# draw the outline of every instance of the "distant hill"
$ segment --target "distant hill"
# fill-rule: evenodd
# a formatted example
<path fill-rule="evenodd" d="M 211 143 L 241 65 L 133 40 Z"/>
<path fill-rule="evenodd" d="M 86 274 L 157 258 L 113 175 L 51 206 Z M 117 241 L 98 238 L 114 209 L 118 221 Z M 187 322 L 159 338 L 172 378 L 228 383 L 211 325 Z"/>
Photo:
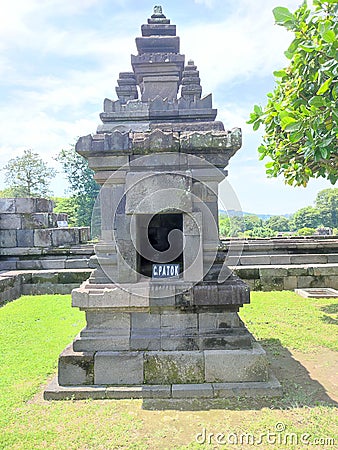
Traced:
<path fill-rule="evenodd" d="M 268 220 L 270 217 L 280 215 L 287 218 L 290 218 L 292 214 L 259 214 L 251 213 L 243 211 L 229 210 L 227 211 L 223 210 L 219 210 L 219 213 L 227 215 L 231 217 L 236 216 L 244 216 L 246 215 L 257 216 L 263 220 Z"/>

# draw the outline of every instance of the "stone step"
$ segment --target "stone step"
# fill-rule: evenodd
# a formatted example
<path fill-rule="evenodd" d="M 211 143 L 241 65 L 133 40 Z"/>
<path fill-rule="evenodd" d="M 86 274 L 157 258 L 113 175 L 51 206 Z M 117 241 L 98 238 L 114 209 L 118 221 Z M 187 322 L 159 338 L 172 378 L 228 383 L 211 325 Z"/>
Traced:
<path fill-rule="evenodd" d="M 99 385 L 60 386 L 57 381 L 57 376 L 52 380 L 45 389 L 44 394 L 44 400 L 65 400 L 70 398 L 74 400 L 95 399 L 143 399 L 143 409 L 158 409 L 181 408 L 185 405 L 191 409 L 191 400 L 199 400 L 198 405 L 198 409 L 206 409 L 222 407 L 222 400 L 232 398 L 237 399 L 240 397 L 266 397 L 273 398 L 282 396 L 282 387 L 276 378 L 271 374 L 269 374 L 269 380 L 262 382 L 224 383 L 214 383 L 159 385 L 149 385 L 119 386 Z"/>

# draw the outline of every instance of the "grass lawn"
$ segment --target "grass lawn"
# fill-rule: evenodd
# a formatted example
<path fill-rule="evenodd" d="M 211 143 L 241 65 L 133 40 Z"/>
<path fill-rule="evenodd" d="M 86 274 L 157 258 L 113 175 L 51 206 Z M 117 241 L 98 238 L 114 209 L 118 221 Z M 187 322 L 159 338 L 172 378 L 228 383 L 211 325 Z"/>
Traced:
<path fill-rule="evenodd" d="M 337 299 L 304 299 L 291 292 L 252 292 L 252 303 L 241 310 L 241 316 L 250 330 L 268 352 L 271 367 L 283 385 L 285 396 L 281 399 L 244 399 L 226 400 L 220 409 L 200 410 L 194 404 L 196 410 L 149 410 L 142 408 L 142 400 L 71 401 L 45 402 L 42 398 L 43 385 L 56 371 L 58 355 L 84 326 L 84 314 L 71 306 L 69 296 L 25 296 L 0 308 L 0 449 L 142 449 L 253 448 L 250 439 L 251 434 L 258 448 L 267 449 L 337 448 L 328 438 L 334 439 L 337 447 L 337 411 L 334 399 L 334 385 L 336 378 L 334 363 L 337 359 Z M 224 445 L 227 439 L 230 445 Z"/>

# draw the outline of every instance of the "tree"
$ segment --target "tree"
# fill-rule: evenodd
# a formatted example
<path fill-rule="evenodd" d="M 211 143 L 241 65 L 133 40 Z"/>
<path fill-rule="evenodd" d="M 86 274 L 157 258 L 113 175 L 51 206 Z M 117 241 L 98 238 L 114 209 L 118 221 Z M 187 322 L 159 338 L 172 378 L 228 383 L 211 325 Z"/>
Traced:
<path fill-rule="evenodd" d="M 316 201 L 315 200 L 316 207 L 319 211 L 322 218 L 322 222 L 325 226 L 329 227 L 334 228 L 338 227 L 338 188 L 333 189 L 325 189 L 321 191 L 317 194 Z"/>
<path fill-rule="evenodd" d="M 286 217 L 276 215 L 278 216 L 272 216 L 265 222 L 266 227 L 272 229 L 273 231 L 280 232 L 288 231 L 290 230 L 290 226 L 289 221 Z"/>
<path fill-rule="evenodd" d="M 89 168 L 87 160 L 77 153 L 75 151 L 75 147 L 73 146 L 66 150 L 62 150 L 57 157 L 56 160 L 62 164 L 64 172 L 67 176 L 70 187 L 70 192 L 75 203 L 76 219 L 75 224 L 78 226 L 91 226 L 92 211 L 100 189 L 100 187 L 93 178 L 94 172 Z"/>
<path fill-rule="evenodd" d="M 299 209 L 293 216 L 291 222 L 291 229 L 298 230 L 304 228 L 310 228 L 314 229 L 321 225 L 321 217 L 320 212 L 316 209 L 310 206 Z"/>
<path fill-rule="evenodd" d="M 54 205 L 53 211 L 56 213 L 66 213 L 68 217 L 68 225 L 72 227 L 72 226 L 76 226 L 77 222 L 77 206 L 76 199 L 72 197 L 73 198 L 67 198 L 53 197 L 52 199 L 54 202 L 55 207 Z"/>
<path fill-rule="evenodd" d="M 5 183 L 8 187 L 8 193 L 14 197 L 45 197 L 50 195 L 50 191 L 49 188 L 51 179 L 56 175 L 56 171 L 45 163 L 37 153 L 34 153 L 29 149 L 24 151 L 23 156 L 11 159 L 4 168 L 5 172 Z"/>
<path fill-rule="evenodd" d="M 256 104 L 248 122 L 253 124 L 254 131 L 263 125 L 265 129 L 263 144 L 259 147 L 260 159 L 268 157 L 272 160 L 266 164 L 266 172 L 271 178 L 283 174 L 286 183 L 295 186 L 306 186 L 310 178 L 321 177 L 328 179 L 334 185 L 338 178 L 338 154 L 337 150 L 338 120 L 337 102 L 338 96 L 338 53 L 338 24 L 337 17 L 338 9 L 337 0 L 313 0 L 313 10 L 307 6 L 306 1 L 293 13 L 283 7 L 278 7 L 273 10 L 276 23 L 294 32 L 294 39 L 285 53 L 290 60 L 290 66 L 273 73 L 277 79 L 274 92 L 267 94 L 268 102 L 264 109 Z"/>

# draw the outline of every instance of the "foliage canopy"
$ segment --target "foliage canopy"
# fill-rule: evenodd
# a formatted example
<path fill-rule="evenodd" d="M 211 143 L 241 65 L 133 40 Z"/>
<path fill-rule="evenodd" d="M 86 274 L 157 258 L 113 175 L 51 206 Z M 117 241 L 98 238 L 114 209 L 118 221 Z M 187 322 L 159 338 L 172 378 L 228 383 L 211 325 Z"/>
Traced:
<path fill-rule="evenodd" d="M 309 8 L 306 1 L 292 14 L 286 7 L 278 7 L 273 10 L 276 23 L 294 32 L 294 38 L 285 54 L 290 61 L 289 67 L 273 72 L 277 80 L 274 92 L 267 94 L 268 100 L 265 108 L 255 105 L 249 121 L 256 131 L 262 124 L 265 129 L 262 145 L 259 147 L 260 159 L 267 157 L 272 158 L 266 165 L 266 172 L 271 178 L 283 174 L 286 183 L 295 186 L 306 186 L 310 178 L 324 177 L 334 185 L 338 178 L 338 154 L 337 150 L 338 122 L 337 100 L 338 96 L 338 23 L 337 19 L 338 9 L 337 0 L 313 0 L 313 9 Z"/>
<path fill-rule="evenodd" d="M 100 188 L 93 178 L 94 172 L 89 168 L 87 160 L 77 153 L 76 153 L 74 145 L 71 148 L 61 151 L 57 157 L 57 161 L 60 162 L 67 177 L 70 188 L 69 188 L 72 198 L 72 202 L 67 207 L 71 208 L 75 212 L 74 223 L 77 226 L 91 226 L 92 212 Z"/>
<path fill-rule="evenodd" d="M 8 187 L 6 191 L 8 196 L 19 197 L 47 197 L 50 193 L 49 188 L 51 179 L 56 175 L 56 171 L 47 165 L 38 154 L 33 152 L 31 149 L 24 150 L 24 155 L 9 160 L 7 164 L 4 168 L 5 172 L 5 182 Z"/>

